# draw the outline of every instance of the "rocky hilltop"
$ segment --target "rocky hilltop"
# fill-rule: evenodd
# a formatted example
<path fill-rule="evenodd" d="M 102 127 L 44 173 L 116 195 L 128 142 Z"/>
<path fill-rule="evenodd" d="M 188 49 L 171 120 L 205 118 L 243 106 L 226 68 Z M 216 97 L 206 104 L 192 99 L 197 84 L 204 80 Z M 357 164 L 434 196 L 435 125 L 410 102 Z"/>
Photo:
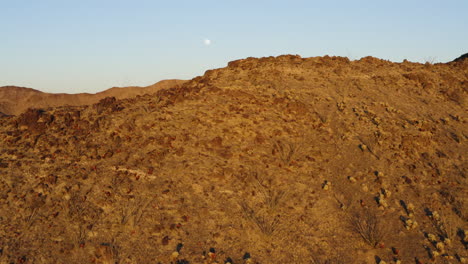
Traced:
<path fill-rule="evenodd" d="M 468 244 L 467 133 L 468 60 L 442 64 L 394 63 L 369 56 L 354 62 L 342 57 L 317 57 L 281 56 L 264 58 L 251 58 L 230 62 L 226 68 L 212 70 L 175 88 L 158 90 L 155 94 L 120 100 L 109 97 L 89 106 L 31 109 L 21 115 L 0 118 L 0 263 L 226 263 L 334 263 L 455 263 L 466 261 Z"/>
<path fill-rule="evenodd" d="M 462 55 L 454 60 L 453 62 L 457 62 L 462 61 L 468 59 L 468 53 L 466 53 Z"/>
<path fill-rule="evenodd" d="M 64 94 L 66 93 L 56 94 L 46 93 L 29 88 L 13 86 L 6 86 L 0 87 L 0 113 L 2 112 L 9 115 L 17 115 L 22 113 L 29 108 L 43 108 L 63 106 L 74 106 L 91 105 L 106 97 L 114 97 L 118 99 L 122 99 L 134 97 L 138 95 L 149 94 L 155 93 L 159 90 L 177 87 L 186 82 L 182 80 L 164 80 L 149 86 L 143 87 L 132 86 L 130 87 L 114 87 L 95 94 L 84 93 L 74 94 Z"/>

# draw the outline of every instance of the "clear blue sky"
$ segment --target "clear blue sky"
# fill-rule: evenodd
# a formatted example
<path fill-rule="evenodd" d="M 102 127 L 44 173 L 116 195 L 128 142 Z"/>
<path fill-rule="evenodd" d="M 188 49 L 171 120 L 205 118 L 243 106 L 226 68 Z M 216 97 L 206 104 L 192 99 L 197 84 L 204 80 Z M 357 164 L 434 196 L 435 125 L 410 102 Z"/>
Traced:
<path fill-rule="evenodd" d="M 449 61 L 468 51 L 468 0 L 408 0 L 330 1 L 218 0 L 214 1 L 78 0 L 0 0 L 0 86 L 7 85 L 25 86 L 48 92 L 97 92 L 114 86 L 149 85 L 163 79 L 189 79 L 202 74 L 209 69 L 224 67 L 229 61 L 250 56 L 257 57 L 286 54 L 298 54 L 304 57 L 330 55 L 345 56 L 356 59 L 369 55 L 394 61 L 410 60 L 417 61 L 433 60 L 439 62 Z M 212 40 L 210 45 L 205 44 L 205 39 Z"/>

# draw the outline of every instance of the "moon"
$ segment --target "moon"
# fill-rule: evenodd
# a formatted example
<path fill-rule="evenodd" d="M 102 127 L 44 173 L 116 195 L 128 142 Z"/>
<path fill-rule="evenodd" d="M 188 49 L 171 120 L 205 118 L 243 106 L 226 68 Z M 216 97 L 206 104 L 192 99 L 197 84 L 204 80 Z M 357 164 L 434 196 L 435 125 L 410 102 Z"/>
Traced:
<path fill-rule="evenodd" d="M 204 44 L 207 46 L 211 45 L 211 40 L 209 39 L 204 39 Z"/>

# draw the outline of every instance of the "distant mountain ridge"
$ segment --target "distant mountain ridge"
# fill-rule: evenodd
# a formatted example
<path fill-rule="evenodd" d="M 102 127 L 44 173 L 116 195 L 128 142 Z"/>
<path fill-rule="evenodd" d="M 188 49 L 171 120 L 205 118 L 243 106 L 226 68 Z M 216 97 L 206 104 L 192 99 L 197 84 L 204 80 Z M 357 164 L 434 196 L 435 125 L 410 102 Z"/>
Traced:
<path fill-rule="evenodd" d="M 31 88 L 12 86 L 6 86 L 0 87 L 0 113 L 7 115 L 16 115 L 20 114 L 29 108 L 45 108 L 69 105 L 70 106 L 77 106 L 93 104 L 106 97 L 114 97 L 118 99 L 122 99 L 129 98 L 141 95 L 154 93 L 162 89 L 166 89 L 180 86 L 186 81 L 171 79 L 161 81 L 149 86 L 143 87 L 134 86 L 126 87 L 114 87 L 95 94 L 83 93 L 76 94 L 56 93 L 46 93 Z"/>

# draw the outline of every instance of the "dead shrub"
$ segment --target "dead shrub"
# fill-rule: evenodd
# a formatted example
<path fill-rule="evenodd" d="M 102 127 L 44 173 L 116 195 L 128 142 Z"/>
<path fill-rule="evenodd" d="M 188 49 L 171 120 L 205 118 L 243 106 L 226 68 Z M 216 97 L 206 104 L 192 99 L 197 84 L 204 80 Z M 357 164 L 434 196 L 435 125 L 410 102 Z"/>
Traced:
<path fill-rule="evenodd" d="M 297 157 L 301 149 L 301 145 L 296 142 L 285 140 L 278 140 L 273 143 L 273 148 L 272 153 L 274 154 L 278 154 L 278 156 L 284 166 L 289 166 L 292 161 Z"/>
<path fill-rule="evenodd" d="M 349 222 L 351 230 L 358 234 L 369 246 L 376 247 L 380 243 L 381 243 L 387 234 L 387 231 L 380 216 L 373 210 L 369 209 L 363 209 L 363 210 L 352 213 L 349 218 Z"/>
<path fill-rule="evenodd" d="M 457 218 L 455 214 L 451 213 L 451 211 L 449 210 L 444 210 L 439 214 L 438 212 L 429 210 L 430 209 L 425 209 L 428 214 L 430 219 L 433 226 L 437 232 L 437 234 L 445 239 L 451 239 L 451 240 L 455 238 L 457 233 Z"/>
<path fill-rule="evenodd" d="M 137 197 L 129 201 L 128 202 L 125 206 L 120 208 L 120 220 L 121 224 L 125 225 L 129 222 L 131 222 L 133 226 L 137 226 L 140 222 L 143 216 L 145 211 L 150 204 L 154 200 L 150 199 L 141 197 Z"/>
<path fill-rule="evenodd" d="M 242 202 L 239 204 L 241 207 L 245 217 L 256 225 L 262 233 L 268 236 L 270 236 L 276 232 L 278 228 L 279 224 L 279 215 L 275 215 L 261 214 L 261 212 L 257 211 L 256 211 L 244 202 Z"/>
<path fill-rule="evenodd" d="M 280 202 L 286 195 L 286 191 L 282 190 L 273 189 L 267 188 L 261 188 L 260 193 L 263 198 L 265 205 L 271 210 L 275 210 Z"/>
<path fill-rule="evenodd" d="M 254 189 L 258 192 L 262 199 L 262 202 L 269 210 L 274 211 L 278 206 L 282 200 L 286 197 L 288 193 L 284 190 L 280 189 L 279 187 L 275 187 L 272 179 L 267 179 L 264 175 L 255 171 L 250 174 L 251 179 L 254 184 Z"/>

